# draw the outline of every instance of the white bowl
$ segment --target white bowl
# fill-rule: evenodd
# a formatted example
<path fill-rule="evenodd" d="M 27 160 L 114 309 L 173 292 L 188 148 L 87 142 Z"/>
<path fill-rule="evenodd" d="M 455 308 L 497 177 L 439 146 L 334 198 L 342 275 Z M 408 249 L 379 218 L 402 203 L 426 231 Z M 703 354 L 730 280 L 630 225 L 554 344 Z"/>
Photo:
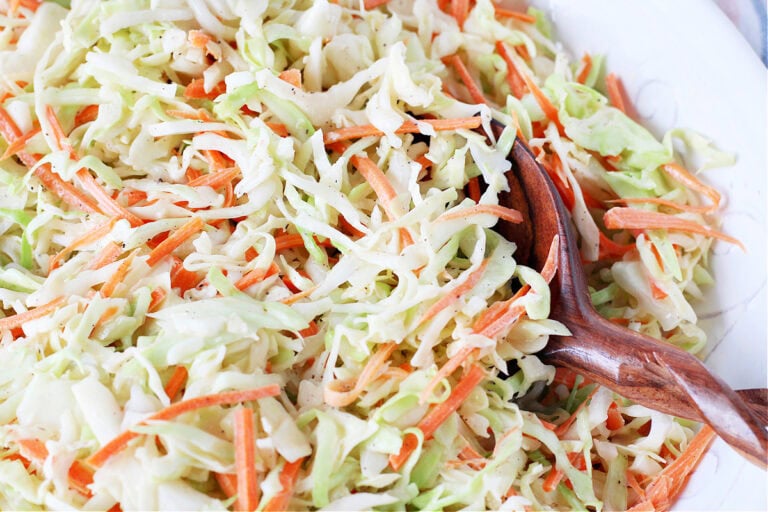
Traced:
<path fill-rule="evenodd" d="M 766 387 L 766 179 L 766 68 L 725 15 L 709 0 L 535 0 L 531 3 L 547 12 L 554 23 L 557 37 L 576 59 L 586 51 L 607 56 L 607 69 L 620 75 L 628 95 L 646 125 L 659 137 L 672 127 L 692 128 L 716 141 L 719 148 L 735 153 L 739 161 L 732 167 L 705 171 L 703 178 L 723 192 L 725 199 L 722 230 L 746 243 L 748 253 L 723 243 L 716 244 L 712 267 L 716 282 L 703 301 L 694 305 L 709 336 L 708 367 L 734 388 Z M 719 439 L 701 464 L 674 509 L 679 510 L 768 510 L 766 473 L 746 462 Z"/>

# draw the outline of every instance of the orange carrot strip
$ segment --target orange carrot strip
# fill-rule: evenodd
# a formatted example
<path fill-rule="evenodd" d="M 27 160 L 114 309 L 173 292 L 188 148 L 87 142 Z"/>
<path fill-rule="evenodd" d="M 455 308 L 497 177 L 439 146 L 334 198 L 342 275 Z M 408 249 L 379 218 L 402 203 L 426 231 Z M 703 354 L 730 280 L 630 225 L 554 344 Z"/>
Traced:
<path fill-rule="evenodd" d="M 148 312 L 152 313 L 156 311 L 167 296 L 167 291 L 163 288 L 159 287 L 154 289 L 151 293 L 151 299 L 150 303 L 148 307 Z"/>
<path fill-rule="evenodd" d="M 302 88 L 302 75 L 299 69 L 292 68 L 283 71 L 279 73 L 278 78 L 292 85 L 297 88 Z"/>
<path fill-rule="evenodd" d="M 598 260 L 619 258 L 636 247 L 634 243 L 620 244 L 615 242 L 609 238 L 601 231 L 599 233 L 599 253 Z"/>
<path fill-rule="evenodd" d="M 94 243 L 110 233 L 117 219 L 113 219 L 87 232 L 82 236 L 75 240 L 68 246 L 63 249 L 49 260 L 49 273 L 60 266 L 63 259 L 81 247 Z"/>
<path fill-rule="evenodd" d="M 505 43 L 501 41 L 497 41 L 495 45 L 497 53 L 503 58 L 507 66 L 507 74 L 506 79 L 511 92 L 517 99 L 521 98 L 525 93 L 525 83 L 522 77 L 510 55 Z"/>
<path fill-rule="evenodd" d="M 178 288 L 182 295 L 188 290 L 197 286 L 201 279 L 196 272 L 190 271 L 184 268 L 182 260 L 174 256 L 170 277 L 172 289 Z"/>
<path fill-rule="evenodd" d="M 83 168 L 77 171 L 76 175 L 82 187 L 95 198 L 101 212 L 105 214 L 122 218 L 128 220 L 132 227 L 137 227 L 143 225 L 143 220 L 138 217 L 123 207 L 113 199 L 87 170 Z"/>
<path fill-rule="evenodd" d="M 12 142 L 10 142 L 5 152 L 0 156 L 0 160 L 3 160 L 12 156 L 24 150 L 25 147 L 29 140 L 41 132 L 41 128 L 36 128 L 17 138 Z"/>
<path fill-rule="evenodd" d="M 111 297 L 117 287 L 125 278 L 129 270 L 137 251 L 134 251 L 126 257 L 118 267 L 114 274 L 103 284 L 100 290 L 101 296 L 105 298 Z"/>
<path fill-rule="evenodd" d="M 521 72 L 522 78 L 531 92 L 544 113 L 557 127 L 560 134 L 564 136 L 565 132 L 563 125 L 560 122 L 557 108 L 553 105 L 549 99 L 527 74 Z"/>
<path fill-rule="evenodd" d="M 175 367 L 174 372 L 171 376 L 164 389 L 165 393 L 172 402 L 184 386 L 188 376 L 188 371 L 183 365 L 179 365 Z"/>
<path fill-rule="evenodd" d="M 235 287 L 242 291 L 257 283 L 262 281 L 267 278 L 278 273 L 279 272 L 279 268 L 273 261 L 268 269 L 253 269 L 242 277 L 235 283 Z"/>
<path fill-rule="evenodd" d="M 650 482 L 645 491 L 645 497 L 641 496 L 642 501 L 631 508 L 629 512 L 638 512 L 644 510 L 668 510 L 684 487 L 690 475 L 694 470 L 714 439 L 716 433 L 707 425 L 703 425 L 701 429 L 693 438 L 684 452 L 666 467 Z"/>
<path fill-rule="evenodd" d="M 190 30 L 188 33 L 188 40 L 191 45 L 197 48 L 204 49 L 208 43 L 214 39 L 210 35 L 200 30 Z"/>
<path fill-rule="evenodd" d="M 246 390 L 231 391 L 201 396 L 177 402 L 145 418 L 139 424 L 145 424 L 152 421 L 167 421 L 194 410 L 219 405 L 232 405 L 278 395 L 281 388 L 276 384 L 271 384 L 263 387 Z M 90 456 L 87 460 L 88 463 L 97 468 L 103 465 L 109 458 L 123 449 L 133 439 L 141 435 L 128 429 L 117 436 Z"/>
<path fill-rule="evenodd" d="M 191 187 L 198 187 L 207 186 L 216 189 L 223 186 L 227 183 L 229 183 L 240 174 L 240 169 L 236 167 L 231 167 L 231 168 L 219 170 L 196 178 L 190 181 L 187 185 Z"/>
<path fill-rule="evenodd" d="M 468 91 L 473 101 L 478 104 L 486 104 L 487 102 L 481 90 L 458 55 L 453 55 L 446 58 L 447 62 L 455 69 Z M 455 0 L 452 5 L 456 5 Z"/>
<path fill-rule="evenodd" d="M 472 327 L 475 333 L 481 333 L 490 326 L 503 317 L 511 305 L 518 299 L 527 293 L 530 289 L 530 285 L 525 285 L 511 298 L 507 300 L 494 303 L 475 320 Z"/>
<path fill-rule="evenodd" d="M 467 185 L 469 198 L 470 197 L 475 203 L 479 203 L 481 196 L 481 192 L 479 180 L 478 176 L 470 178 Z"/>
<path fill-rule="evenodd" d="M 91 493 L 87 486 L 93 482 L 93 471 L 82 463 L 82 462 L 75 460 L 70 467 L 68 473 L 68 479 L 70 487 L 86 497 L 90 497 Z M 49 453 L 43 442 L 37 439 L 20 439 L 15 442 L 19 445 L 22 456 L 27 459 L 34 459 L 42 463 L 47 458 Z"/>
<path fill-rule="evenodd" d="M 226 84 L 222 81 L 215 85 L 210 91 L 206 92 L 204 86 L 204 79 L 201 78 L 197 79 L 193 79 L 186 87 L 184 93 L 184 98 L 189 99 L 204 99 L 213 100 L 226 92 Z"/>
<path fill-rule="evenodd" d="M 101 268 L 117 260 L 124 250 L 122 246 L 112 241 L 107 244 L 91 262 L 88 268 L 94 270 Z"/>
<path fill-rule="evenodd" d="M 204 229 L 205 224 L 203 220 L 198 217 L 194 217 L 189 221 L 178 229 L 151 251 L 146 263 L 151 267 L 155 265 L 171 253 L 188 239 Z"/>
<path fill-rule="evenodd" d="M 480 353 L 478 347 L 465 347 L 452 357 L 440 368 L 438 372 L 425 387 L 420 394 L 419 403 L 422 404 L 427 402 L 432 392 L 442 380 L 448 377 L 466 361 Z"/>
<path fill-rule="evenodd" d="M 255 466 L 255 451 L 253 417 L 253 411 L 246 407 L 239 407 L 234 413 L 234 433 L 235 459 L 237 479 L 237 510 L 246 511 L 254 511 L 258 505 L 259 497 L 258 477 Z"/>
<path fill-rule="evenodd" d="M 420 324 L 432 318 L 441 311 L 460 299 L 460 297 L 473 289 L 481 279 L 485 271 L 490 260 L 487 257 L 475 270 L 468 274 L 467 278 L 460 284 L 448 291 L 448 293 L 441 298 L 435 303 L 423 314 L 418 323 Z"/>
<path fill-rule="evenodd" d="M 531 57 L 525 44 L 519 44 L 514 46 L 514 49 L 519 56 L 524 60 L 527 61 L 531 61 Z"/>
<path fill-rule="evenodd" d="M 79 111 L 76 115 L 74 121 L 75 127 L 80 126 L 88 122 L 92 122 L 98 117 L 99 105 L 88 105 Z"/>
<path fill-rule="evenodd" d="M 580 71 L 577 76 L 577 82 L 584 84 L 590 73 L 592 68 L 592 61 L 591 57 L 589 53 L 585 53 L 581 60 L 582 66 Z"/>
<path fill-rule="evenodd" d="M 451 14 L 456 20 L 460 28 L 463 28 L 463 25 L 467 18 L 469 13 L 470 4 L 469 0 L 451 0 Z"/>
<path fill-rule="evenodd" d="M 509 18 L 528 23 L 532 24 L 536 22 L 536 18 L 530 15 L 497 7 L 495 7 L 495 13 L 497 17 L 504 18 Z"/>
<path fill-rule="evenodd" d="M 686 212 L 699 213 L 710 213 L 714 208 L 710 206 L 697 206 L 680 204 L 672 201 L 654 197 L 634 197 L 630 198 L 623 198 L 604 201 L 610 204 L 654 204 L 671 208 Z"/>
<path fill-rule="evenodd" d="M 417 426 L 424 433 L 424 440 L 430 439 L 438 428 L 452 413 L 456 411 L 485 376 L 484 369 L 474 364 L 469 371 L 458 383 L 453 389 L 449 397 L 443 402 L 433 407 Z M 405 438 L 400 453 L 389 457 L 391 467 L 396 471 L 399 470 L 408 459 L 416 446 L 412 441 L 407 443 Z M 416 437 L 411 435 L 405 437 Z"/>
<path fill-rule="evenodd" d="M 350 161 L 371 186 L 378 197 L 387 215 L 390 220 L 395 220 L 400 217 L 400 212 L 395 203 L 396 195 L 394 188 L 379 167 L 368 157 L 357 155 L 350 157 Z"/>
<path fill-rule="evenodd" d="M 579 413 L 583 410 L 594 395 L 600 387 L 596 386 L 589 394 L 584 401 L 579 404 L 579 405 L 569 417 L 566 421 L 559 425 L 554 432 L 559 437 L 565 434 L 575 421 Z"/>
<path fill-rule="evenodd" d="M 75 175 L 83 188 L 95 199 L 101 212 L 105 214 L 127 219 L 133 228 L 142 225 L 143 221 L 120 205 L 100 186 L 96 180 L 87 169 L 83 168 L 78 170 Z M 72 147 L 53 108 L 49 104 L 46 108 L 46 117 L 51 127 L 55 139 L 60 149 L 66 150 L 70 152 L 71 158 L 76 159 L 77 156 Z"/>
<path fill-rule="evenodd" d="M 319 332 L 319 327 L 316 322 L 313 320 L 309 322 L 308 327 L 297 332 L 299 335 L 304 338 L 308 337 L 313 336 Z"/>
<path fill-rule="evenodd" d="M 625 421 L 621 413 L 618 408 L 617 402 L 612 402 L 608 409 L 607 414 L 606 427 L 610 430 L 617 430 L 623 427 L 625 423 Z"/>
<path fill-rule="evenodd" d="M 624 89 L 620 79 L 617 75 L 610 73 L 605 77 L 606 87 L 609 99 L 612 105 L 626 115 L 631 117 L 628 110 L 628 104 L 624 93 Z"/>
<path fill-rule="evenodd" d="M 486 204 L 479 204 L 468 208 L 456 209 L 444 213 L 438 217 L 437 221 L 444 221 L 462 218 L 478 215 L 492 215 L 504 220 L 514 223 L 519 223 L 523 221 L 522 214 L 517 210 L 498 205 Z"/>
<path fill-rule="evenodd" d="M 265 512 L 278 512 L 287 510 L 293 494 L 294 487 L 298 477 L 304 458 L 304 456 L 292 462 L 286 462 L 280 472 L 279 479 L 281 486 L 281 490 L 274 496 L 270 500 L 264 508 Z"/>
<path fill-rule="evenodd" d="M 607 211 L 604 216 L 604 223 L 608 229 L 663 229 L 693 233 L 715 238 L 734 244 L 746 251 L 744 245 L 738 240 L 713 229 L 693 221 L 661 213 L 624 207 L 617 207 Z"/>
<path fill-rule="evenodd" d="M 314 286 L 310 288 L 301 292 L 295 294 L 291 296 L 280 300 L 281 303 L 288 305 L 292 304 L 312 294 L 318 286 Z"/>
<path fill-rule="evenodd" d="M 304 247 L 304 241 L 300 234 L 284 234 L 275 237 L 276 252 L 281 252 L 285 250 L 302 247 Z M 316 237 L 314 237 L 315 242 L 320 246 L 331 247 L 332 245 L 329 240 L 320 240 Z"/>
<path fill-rule="evenodd" d="M 214 473 L 214 477 L 227 498 L 231 498 L 237 495 L 237 476 L 233 474 Z"/>
<path fill-rule="evenodd" d="M 379 347 L 376 352 L 368 361 L 358 377 L 339 381 L 332 381 L 324 388 L 324 399 L 327 404 L 334 407 L 344 407 L 354 402 L 362 393 L 367 385 L 377 378 L 385 368 L 385 364 L 391 355 L 397 347 L 396 343 L 390 342 Z"/>
<path fill-rule="evenodd" d="M 383 136 L 385 133 L 372 125 L 361 125 L 343 128 L 328 132 L 325 136 L 324 143 L 328 145 L 338 142 L 354 139 L 372 136 Z M 468 118 L 444 119 L 420 119 L 418 123 L 425 123 L 430 124 L 435 131 L 449 131 L 463 129 L 475 129 L 482 125 L 482 121 L 480 117 L 470 117 Z M 416 122 L 410 121 L 406 121 L 394 132 L 398 134 L 413 133 L 421 133 L 420 129 Z"/>
<path fill-rule="evenodd" d="M 26 322 L 44 317 L 54 311 L 66 301 L 65 297 L 60 297 L 43 305 L 27 311 L 3 318 L 0 318 L 0 331 L 16 329 L 22 327 Z"/>
<path fill-rule="evenodd" d="M 552 281 L 559 265 L 559 235 L 555 235 L 551 243 L 545 263 L 541 271 L 541 276 L 549 283 Z"/>
<path fill-rule="evenodd" d="M 707 211 L 713 211 L 718 208 L 721 200 L 721 194 L 715 189 L 703 183 L 683 167 L 673 162 L 661 166 L 668 176 L 689 188 L 698 192 L 706 196 L 711 200 L 713 204 Z"/>

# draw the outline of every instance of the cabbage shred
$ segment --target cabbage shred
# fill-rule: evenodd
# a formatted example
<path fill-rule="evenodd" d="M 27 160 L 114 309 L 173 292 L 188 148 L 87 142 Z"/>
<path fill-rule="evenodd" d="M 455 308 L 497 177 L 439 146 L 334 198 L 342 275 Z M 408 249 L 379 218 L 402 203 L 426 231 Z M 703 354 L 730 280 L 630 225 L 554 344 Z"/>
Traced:
<path fill-rule="evenodd" d="M 261 509 L 280 493 L 284 465 L 301 461 L 288 509 L 625 509 L 639 498 L 627 481 L 627 471 L 644 481 L 660 472 L 689 443 L 693 425 L 646 409 L 542 362 L 535 355 L 552 335 L 568 335 L 566 327 L 549 318 L 549 288 L 539 271 L 515 262 L 515 245 L 497 234 L 492 214 L 439 217 L 477 205 L 498 205 L 510 165 L 506 159 L 518 131 L 549 169 L 559 159 L 561 180 L 574 192 L 572 209 L 595 305 L 609 319 L 695 352 L 707 341 L 689 304 L 712 279 L 706 269 L 710 238 L 681 232 L 606 233 L 600 221 L 610 198 L 659 197 L 683 205 L 699 205 L 698 195 L 662 174 L 661 165 L 700 154 L 706 167 L 730 162 L 699 135 L 673 130 L 661 141 L 608 103 L 599 58 L 583 84 L 575 83 L 579 68 L 551 38 L 551 29 L 539 11 L 529 10 L 536 23 L 498 16 L 489 0 L 475 2 L 462 27 L 433 0 L 393 0 L 369 11 L 359 1 L 75 0 L 66 8 L 56 3 L 0 2 L 0 87 L 3 111 L 28 141 L 0 162 L 0 305 L 6 320 L 58 300 L 51 311 L 0 333 L 0 509 L 223 509 L 234 506 L 220 479 L 235 472 L 232 406 L 196 409 L 170 421 L 139 422 L 178 400 L 278 383 L 281 395 L 244 404 L 254 415 Z M 452 356 L 471 348 L 486 377 L 427 440 L 417 426 L 430 409 L 445 401 L 463 377 L 459 368 L 422 400 L 422 391 Z M 79 210 L 39 178 L 44 168 L 90 198 L 80 174 L 84 168 L 113 201 L 142 221 L 135 226 L 94 199 L 95 211 Z M 524 315 L 493 338 L 474 331 L 473 324 L 491 305 L 510 298 L 528 284 Z M 516 98 L 506 79 L 509 71 L 496 42 L 506 45 L 518 70 L 535 80 L 556 107 L 564 133 L 547 119 L 531 93 Z M 395 347 L 348 405 L 328 404 L 328 391 L 352 388 L 373 356 L 393 343 Z M 205 227 L 151 266 L 150 255 L 192 217 L 203 219 Z M 141 434 L 99 468 L 88 468 L 88 457 L 127 429 Z M 480 269 L 481 276 L 472 289 L 422 323 L 423 313 Z M 459 54 L 487 101 L 476 105 L 457 71 L 443 59 Z M 324 139 L 335 130 L 370 124 L 381 133 L 332 144 Z M 480 129 L 435 130 L 419 120 L 479 118 Z M 393 193 L 388 198 L 355 162 L 363 156 L 376 165 Z M 419 441 L 408 462 L 395 471 L 388 461 L 400 452 L 407 433 Z M 610 258 L 601 254 L 600 232 L 627 250 Z M 94 471 L 85 490 L 72 485 L 72 467 Z M 182 367 L 188 375 L 178 393 L 168 392 L 168 381 Z M 493 119 L 508 126 L 498 140 L 484 136 Z M 482 183 L 481 197 L 472 199 L 467 185 L 475 178 Z M 396 133 L 406 120 L 416 122 L 420 133 Z M 54 111 L 73 154 L 57 138 Z M 81 244 L 74 243 L 99 228 L 107 234 Z M 664 205 L 632 204 L 637 207 L 677 214 Z M 11 146 L 5 120 L 1 152 Z M 56 269 L 50 260 L 72 244 Z M 702 213 L 679 213 L 704 224 Z M 40 159 L 30 168 L 22 152 Z"/>

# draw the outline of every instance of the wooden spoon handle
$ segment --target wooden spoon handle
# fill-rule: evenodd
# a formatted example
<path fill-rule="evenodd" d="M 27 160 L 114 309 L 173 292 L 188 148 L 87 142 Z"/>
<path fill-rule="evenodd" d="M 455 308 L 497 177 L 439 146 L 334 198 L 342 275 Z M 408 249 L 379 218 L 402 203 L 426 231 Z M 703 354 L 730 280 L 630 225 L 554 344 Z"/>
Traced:
<path fill-rule="evenodd" d="M 581 316 L 582 321 L 575 321 L 575 315 L 571 315 L 568 325 L 573 337 L 552 337 L 542 356 L 549 363 L 574 369 L 589 379 L 613 389 L 624 397 L 651 408 L 676 416 L 707 423 L 728 443 L 756 464 L 765 467 L 768 463 L 768 435 L 765 428 L 765 404 L 757 404 L 759 415 L 754 415 L 745 401 L 727 385 L 707 370 L 702 362 L 687 352 L 616 325 L 595 314 Z M 616 351 L 622 347 L 632 346 L 633 350 Z M 751 393 L 752 398 L 760 398 L 758 393 Z"/>

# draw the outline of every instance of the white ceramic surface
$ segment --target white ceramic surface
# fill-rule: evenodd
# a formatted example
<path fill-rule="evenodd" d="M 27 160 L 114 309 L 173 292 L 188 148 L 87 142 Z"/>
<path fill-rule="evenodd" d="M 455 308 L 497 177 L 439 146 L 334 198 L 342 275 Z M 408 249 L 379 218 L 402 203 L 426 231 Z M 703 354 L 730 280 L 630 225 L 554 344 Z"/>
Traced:
<path fill-rule="evenodd" d="M 584 51 L 607 56 L 607 68 L 621 77 L 628 94 L 647 126 L 660 136 L 672 127 L 690 127 L 714 139 L 720 148 L 736 153 L 739 162 L 733 167 L 706 171 L 703 178 L 720 189 L 726 198 L 722 230 L 742 240 L 749 249 L 746 254 L 731 246 L 717 244 L 712 262 L 716 283 L 703 302 L 695 305 L 703 328 L 709 333 L 710 351 L 706 364 L 735 388 L 766 387 L 766 174 L 766 68 L 729 20 L 708 0 L 538 0 L 531 3 L 547 11 L 555 25 L 557 37 L 572 54 L 579 58 Z M 764 472 L 744 461 L 719 439 L 702 463 L 676 506 L 675 510 L 768 510 L 768 481 Z"/>

